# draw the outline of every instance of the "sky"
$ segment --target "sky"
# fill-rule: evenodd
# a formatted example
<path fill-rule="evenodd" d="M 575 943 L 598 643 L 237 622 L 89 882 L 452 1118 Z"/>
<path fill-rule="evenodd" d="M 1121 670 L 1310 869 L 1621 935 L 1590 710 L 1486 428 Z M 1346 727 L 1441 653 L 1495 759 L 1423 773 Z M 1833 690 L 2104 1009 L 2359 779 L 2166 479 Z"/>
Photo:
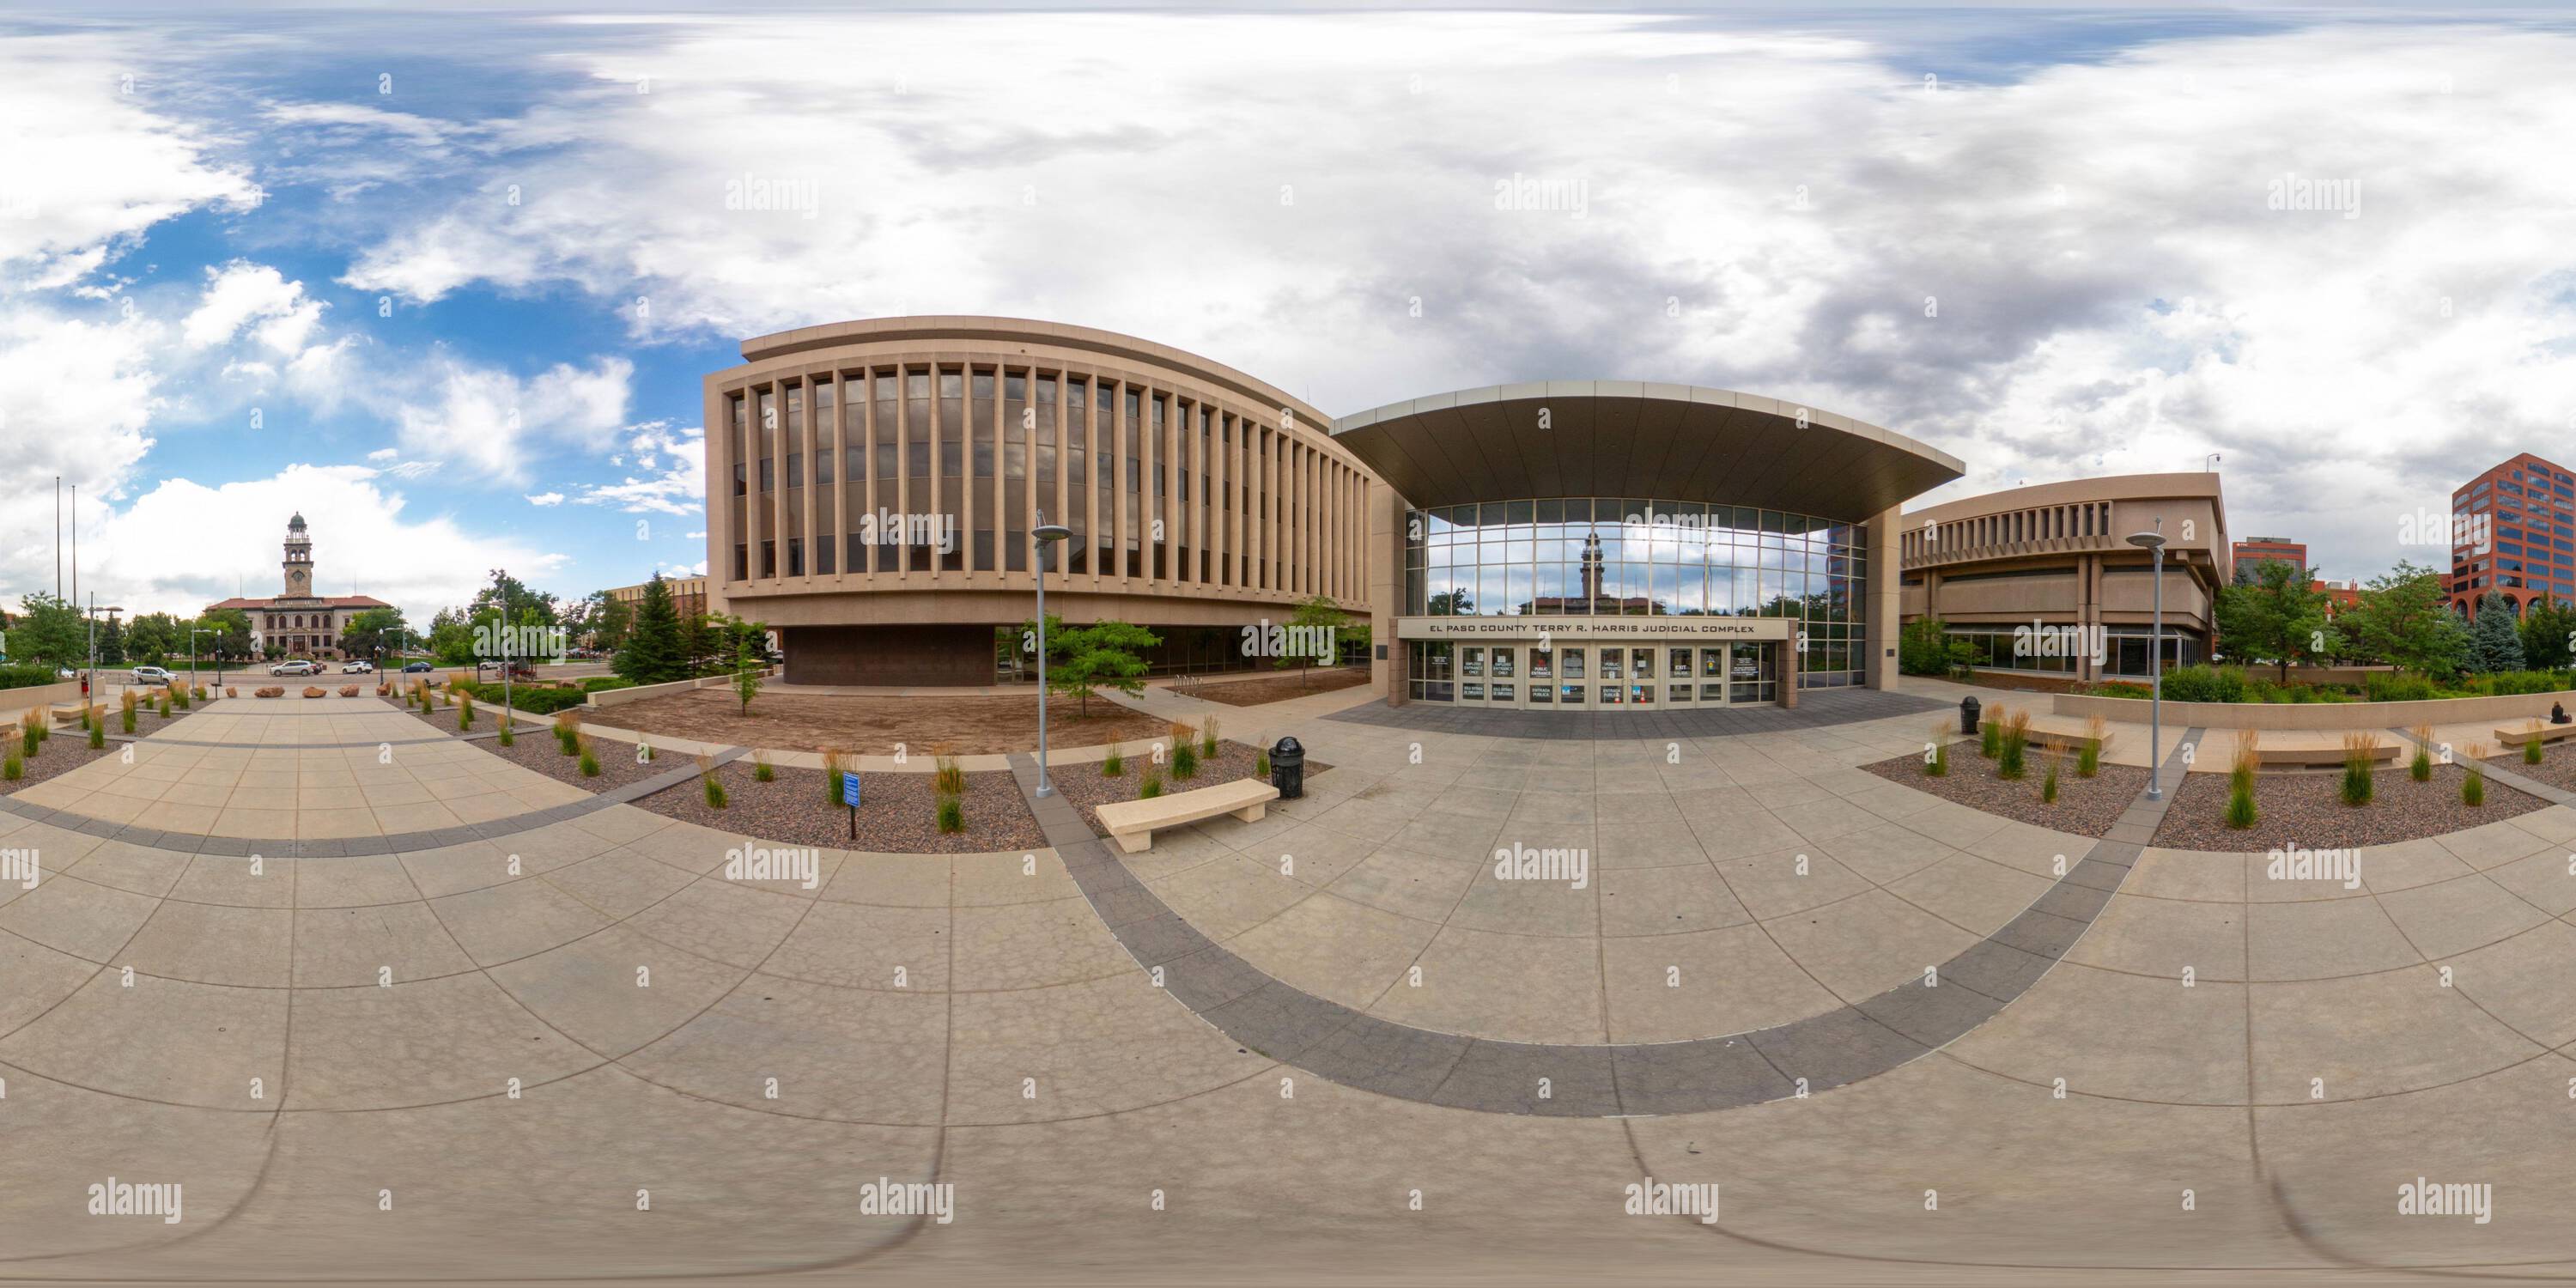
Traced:
<path fill-rule="evenodd" d="M 738 361 L 743 338 L 822 322 L 913 313 L 1027 316 L 1128 332 L 1245 369 L 1337 415 L 1449 389 L 1540 379 L 1647 379 L 1736 389 L 1830 409 L 1916 437 L 1966 460 L 1970 474 L 1917 505 L 2034 481 L 2217 467 L 2233 532 L 2305 539 L 2322 574 L 2341 581 L 2444 555 L 2403 541 L 2476 470 L 2524 449 L 2576 464 L 2576 30 L 2546 9 L 1758 8 L 1718 11 L 976 9 L 692 8 L 0 8 L 0 603 L 57 585 L 56 477 L 79 490 L 80 589 L 133 614 L 274 593 L 288 515 L 311 523 L 321 594 L 375 594 L 422 620 L 503 569 L 563 597 L 705 566 L 700 379 Z"/>

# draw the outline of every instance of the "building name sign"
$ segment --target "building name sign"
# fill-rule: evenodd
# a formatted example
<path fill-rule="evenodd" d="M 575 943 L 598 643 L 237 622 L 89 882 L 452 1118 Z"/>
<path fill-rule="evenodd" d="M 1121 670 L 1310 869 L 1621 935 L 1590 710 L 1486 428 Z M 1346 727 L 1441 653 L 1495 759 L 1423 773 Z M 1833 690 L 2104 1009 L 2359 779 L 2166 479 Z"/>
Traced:
<path fill-rule="evenodd" d="M 1692 617 L 1505 617 L 1439 616 L 1398 618 L 1397 633 L 1402 640 L 1520 640 L 1546 637 L 1551 640 L 1583 641 L 1601 639 L 1635 640 L 1784 641 L 1791 638 L 1794 622 L 1784 618 Z"/>

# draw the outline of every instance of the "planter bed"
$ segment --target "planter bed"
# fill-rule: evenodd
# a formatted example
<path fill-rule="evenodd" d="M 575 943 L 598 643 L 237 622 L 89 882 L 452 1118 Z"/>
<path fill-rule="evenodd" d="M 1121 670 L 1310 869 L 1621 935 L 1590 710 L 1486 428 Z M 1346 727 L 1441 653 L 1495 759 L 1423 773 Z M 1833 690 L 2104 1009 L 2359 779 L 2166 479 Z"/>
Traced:
<path fill-rule="evenodd" d="M 2222 819 L 2229 794 L 2226 774 L 2192 772 L 2172 794 L 2171 804 L 2151 843 L 2164 848 L 2258 853 L 2289 844 L 2310 848 L 2349 848 L 2386 844 L 2462 831 L 2543 808 L 2546 803 L 2488 778 L 2484 805 L 2472 809 L 2461 802 L 2462 766 L 2436 766 L 2428 782 L 2415 783 L 2405 767 L 2375 771 L 2373 802 L 2361 807 L 2346 806 L 2339 797 L 2341 770 L 2257 775 L 2254 788 L 2259 818 L 2253 829 L 2230 830 Z"/>
<path fill-rule="evenodd" d="M 2503 753 L 2486 758 L 2486 763 L 2535 781 L 2576 793 L 2576 743 L 2555 743 L 2544 746 L 2544 761 L 2538 765 L 2523 764 L 2521 748 L 2518 744 Z M 2494 785 L 2490 778 L 2490 792 Z"/>
<path fill-rule="evenodd" d="M 24 760 L 24 777 L 15 781 L 0 780 L 0 794 L 13 794 L 26 788 L 62 775 L 99 759 L 121 754 L 122 745 L 111 739 L 104 748 L 92 749 L 87 744 L 86 736 L 76 723 L 58 728 L 44 744 L 39 755 Z"/>
<path fill-rule="evenodd" d="M 969 772 L 962 804 L 966 831 L 949 835 L 937 831 L 932 773 L 869 773 L 862 777 L 863 803 L 857 810 L 856 839 L 851 838 L 850 809 L 827 801 L 823 771 L 776 766 L 774 782 L 756 782 L 748 756 L 719 767 L 715 775 L 729 793 L 728 808 L 708 807 L 699 778 L 642 798 L 635 805 L 664 816 L 764 842 L 889 853 L 937 854 L 1040 850 L 1047 844 L 1010 771 Z M 694 763 L 688 759 L 665 757 L 658 762 L 665 767 Z"/>
<path fill-rule="evenodd" d="M 1365 669 L 1337 668 L 1314 673 L 1311 685 L 1301 686 L 1296 672 L 1250 680 L 1237 680 L 1191 685 L 1174 685 L 1170 691 L 1179 695 L 1235 707 L 1249 707 L 1348 689 L 1369 683 L 1370 675 Z"/>
<path fill-rule="evenodd" d="M 592 744 L 601 772 L 594 778 L 580 775 L 578 757 L 561 754 L 551 727 L 520 724 L 515 736 L 515 746 L 503 748 L 495 738 L 480 739 L 471 744 L 503 759 L 595 794 L 649 779 L 678 768 L 694 768 L 695 758 L 659 747 L 652 762 L 637 764 L 633 744 L 595 737 Z M 445 712 L 444 732 L 455 733 L 453 712 Z M 477 712 L 477 732 L 489 728 L 487 715 Z"/>
<path fill-rule="evenodd" d="M 1997 777 L 1994 762 L 1979 756 L 1976 741 L 1951 742 L 1949 774 L 1937 778 L 1926 775 L 1919 751 L 1861 767 L 1872 774 L 1984 812 L 2067 833 L 2096 838 L 2103 836 L 2146 788 L 2148 776 L 2146 768 L 2103 763 L 2094 779 L 2077 777 L 2071 753 L 2062 762 L 2059 799 L 2054 805 L 2041 801 L 2045 757 L 2035 748 L 2026 755 L 2028 774 L 2018 782 Z"/>
<path fill-rule="evenodd" d="M 1028 694 L 890 697 L 766 692 L 755 700 L 748 716 L 741 714 L 738 699 L 729 688 L 706 688 L 617 704 L 585 715 L 592 723 L 667 737 L 684 737 L 716 744 L 812 752 L 836 746 L 857 754 L 886 755 L 902 742 L 914 757 L 928 754 L 944 741 L 959 755 L 1023 752 L 1037 745 L 1037 700 L 1033 690 Z M 1081 700 L 1056 696 L 1049 703 L 1050 741 L 1055 747 L 1072 748 L 1123 741 L 1135 746 L 1164 733 L 1167 722 L 1095 696 L 1087 719 L 1079 716 Z"/>
<path fill-rule="evenodd" d="M 1099 805 L 1140 799 L 1143 772 L 1152 766 L 1150 746 L 1138 745 L 1126 756 L 1123 776 L 1105 777 L 1098 762 L 1056 766 L 1050 779 L 1060 797 L 1076 807 L 1086 825 L 1098 836 L 1108 836 L 1095 813 Z M 1168 762 L 1161 767 L 1166 795 L 1254 776 L 1254 747 L 1221 738 L 1217 757 L 1201 760 L 1197 774 L 1189 780 L 1173 780 Z M 1332 767 L 1309 755 L 1303 770 L 1308 781 Z"/>

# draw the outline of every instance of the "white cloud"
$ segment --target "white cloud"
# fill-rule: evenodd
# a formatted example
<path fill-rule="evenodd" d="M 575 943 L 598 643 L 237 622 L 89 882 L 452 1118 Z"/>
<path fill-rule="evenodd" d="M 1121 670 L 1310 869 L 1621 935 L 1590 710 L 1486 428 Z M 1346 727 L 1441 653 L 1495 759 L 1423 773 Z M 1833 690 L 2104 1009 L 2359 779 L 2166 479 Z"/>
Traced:
<path fill-rule="evenodd" d="M 360 251 L 344 281 L 430 300 L 475 282 L 514 292 L 572 287 L 616 308 L 640 336 L 691 327 L 727 337 L 860 315 L 986 312 L 1044 317 L 1128 331 L 1232 362 L 1337 412 L 1488 381 L 1594 376 L 1689 381 L 1800 399 L 1933 440 L 1978 468 L 1968 487 L 2081 473 L 2183 469 L 2225 451 L 2238 514 L 2334 541 L 2363 572 L 2393 556 L 2391 514 L 2439 493 L 2466 468 L 2560 436 L 2576 403 L 2562 225 L 2576 188 L 2553 157 L 2576 132 L 2576 95 L 2563 84 L 2576 36 L 2536 28 L 2319 24 L 2163 39 L 1985 84 L 1948 78 L 1926 93 L 1918 58 L 1856 38 L 1716 30 L 1707 19 L 1585 14 L 1212 14 L 1192 17 L 1027 13 L 1002 26 L 955 14 L 758 17 L 672 24 L 570 57 L 597 85 L 547 99 L 475 147 L 562 140 L 540 166 L 488 166 Z M 2289 175 L 2359 182 L 2360 218 L 2267 209 L 2266 182 Z M 1517 177 L 1581 181 L 1583 211 L 1498 209 L 1496 187 Z M 789 210 L 728 209 L 727 185 L 784 185 Z M 1166 69 L 1140 90 L 1128 68 Z"/>
<path fill-rule="evenodd" d="M 581 485 L 574 499 L 579 504 L 612 507 L 626 513 L 658 513 L 697 518 L 705 513 L 703 430 L 694 426 L 675 427 L 669 421 L 655 421 L 630 427 L 627 443 L 639 466 L 659 471 L 649 476 L 627 475 L 615 483 Z M 624 457 L 611 457 L 614 464 Z"/>
<path fill-rule="evenodd" d="M 544 493 L 528 495 L 524 498 L 529 504 L 539 507 L 551 507 L 561 505 L 565 499 L 564 494 L 559 492 L 548 492 Z"/>
<path fill-rule="evenodd" d="M 477 476 L 514 484 L 527 481 L 533 456 L 553 445 L 592 451 L 609 445 L 626 422 L 633 366 L 626 358 L 603 358 L 587 369 L 560 362 L 525 381 L 499 368 L 471 364 L 442 353 L 429 364 L 426 400 L 401 404 L 396 413 L 400 441 L 409 450 L 461 462 Z"/>
<path fill-rule="evenodd" d="M 181 336 L 191 349 L 228 343 L 247 326 L 258 344 L 280 355 L 299 353 L 322 316 L 323 304 L 306 296 L 302 282 L 288 282 L 276 267 L 238 260 L 206 269 L 207 284 L 199 304 L 181 323 Z"/>
<path fill-rule="evenodd" d="M 396 460 L 400 454 L 399 449 L 390 447 L 371 450 L 366 455 L 366 459 L 371 462 L 390 462 Z"/>
<path fill-rule="evenodd" d="M 83 528 L 84 581 L 132 612 L 190 613 L 235 594 L 263 597 L 281 593 L 281 544 L 289 515 L 304 513 L 314 542 L 317 593 L 328 595 L 368 594 L 395 603 L 421 624 L 440 607 L 465 603 L 497 566 L 531 581 L 565 566 L 570 560 L 507 535 L 480 535 L 464 526 L 477 515 L 409 516 L 407 497 L 384 487 L 377 471 L 363 466 L 295 465 L 272 476 L 211 486 L 180 478 L 162 482 L 113 515 L 102 515 Z M 474 526 L 507 532 L 508 518 L 496 512 Z"/>

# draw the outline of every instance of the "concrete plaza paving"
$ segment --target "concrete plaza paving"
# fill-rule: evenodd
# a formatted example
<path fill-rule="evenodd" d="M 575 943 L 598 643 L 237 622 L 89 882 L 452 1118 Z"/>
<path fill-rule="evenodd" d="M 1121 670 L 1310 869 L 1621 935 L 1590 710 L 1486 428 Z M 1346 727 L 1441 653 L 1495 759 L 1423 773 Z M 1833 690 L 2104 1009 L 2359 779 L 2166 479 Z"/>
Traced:
<path fill-rule="evenodd" d="M 1407 729 L 1332 718 L 1332 702 L 1226 719 L 1296 736 L 1332 768 L 1258 824 L 1216 819 L 1115 859 L 1069 832 L 1060 850 L 938 857 L 819 851 L 813 881 L 728 879 L 734 837 L 588 796 L 367 698 L 218 702 L 133 747 L 7 798 L 0 851 L 34 857 L 36 881 L 0 883 L 0 1273 L 23 1278 L 622 1278 L 642 1275 L 1305 1282 L 1321 1275 L 1551 1281 L 1581 1272 L 1647 1280 L 2063 1282 L 2076 1270 L 2226 1269 L 2225 1282 L 2413 1267 L 2522 1278 L 2575 1272 L 2576 811 L 2560 805 L 2472 831 L 2367 851 L 2353 881 L 2272 879 L 2265 856 L 2126 848 L 1994 818 L 1854 768 L 1920 746 L 1920 712 L 1699 738 L 1568 741 Z M 1765 1094 L 1674 1104 L 1644 1095 L 1678 1056 L 1737 1041 Z M 1718 1184 L 1722 1218 L 1624 1214 L 1625 1187 L 1645 1181 Z M 183 1216 L 88 1216 L 90 1185 L 183 1184 Z M 1809 1059 L 1759 1036 L 1807 1027 L 1868 1067 L 1781 1096 Z M 1953 972 L 1934 1011 L 1923 973 L 2003 949 L 2036 959 L 2002 997 Z M 2490 1185 L 2490 1216 L 2399 1216 L 2400 1184 Z M 950 1186 L 951 1218 L 870 1210 L 881 1183 Z M 1503 880 L 1494 853 L 1584 863 Z"/>

